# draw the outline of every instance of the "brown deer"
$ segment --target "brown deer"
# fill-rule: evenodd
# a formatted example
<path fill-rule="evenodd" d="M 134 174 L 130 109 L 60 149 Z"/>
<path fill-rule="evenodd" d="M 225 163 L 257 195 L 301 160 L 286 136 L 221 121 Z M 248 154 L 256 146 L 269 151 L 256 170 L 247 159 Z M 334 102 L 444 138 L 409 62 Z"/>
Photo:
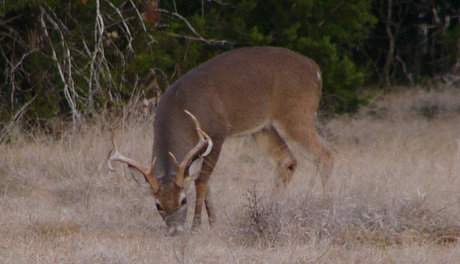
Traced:
<path fill-rule="evenodd" d="M 313 155 L 315 164 L 321 174 L 323 188 L 331 175 L 334 161 L 332 152 L 320 139 L 315 128 L 315 113 L 320 102 L 322 85 L 320 68 L 310 59 L 287 49 L 270 47 L 240 48 L 221 55 L 190 71 L 167 90 L 158 104 L 154 121 L 154 139 L 151 167 L 144 167 L 139 163 L 120 154 L 114 145 L 109 154 L 108 161 L 109 169 L 114 170 L 110 162 L 117 161 L 126 163 L 132 172 L 142 174 L 151 186 L 155 198 L 157 210 L 166 222 L 170 234 L 182 231 L 186 220 L 187 200 L 184 181 L 195 181 L 196 198 L 193 229 L 201 224 L 201 217 L 203 202 L 206 208 L 210 226 L 216 221 L 212 205 L 208 182 L 218 159 L 224 141 L 228 136 L 251 134 L 275 165 L 277 174 L 276 186 L 288 184 L 296 168 L 297 163 L 286 142 L 290 140 L 301 145 Z M 190 173 L 190 167 L 198 168 L 202 169 L 197 173 Z"/>

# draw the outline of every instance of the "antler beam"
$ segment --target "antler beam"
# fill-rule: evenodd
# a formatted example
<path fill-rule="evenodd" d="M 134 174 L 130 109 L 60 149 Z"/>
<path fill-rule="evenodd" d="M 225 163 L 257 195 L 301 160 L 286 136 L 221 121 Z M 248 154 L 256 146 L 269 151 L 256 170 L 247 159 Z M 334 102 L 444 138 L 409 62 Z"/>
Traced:
<path fill-rule="evenodd" d="M 180 164 L 178 162 L 176 158 L 173 153 L 169 152 L 174 161 L 176 165 L 177 171 L 177 179 L 176 181 L 179 186 L 183 186 L 183 183 L 186 169 L 189 165 L 192 160 L 207 143 L 207 147 L 201 156 L 204 157 L 208 155 L 212 149 L 213 145 L 212 139 L 202 130 L 199 122 L 195 116 L 191 112 L 184 110 L 186 114 L 190 116 L 194 123 L 199 137 L 198 143 L 189 151 Z"/>
<path fill-rule="evenodd" d="M 107 163 L 108 169 L 112 171 L 116 171 L 111 162 L 116 162 L 116 161 L 124 163 L 128 165 L 128 167 L 136 170 L 143 174 L 146 180 L 151 184 L 152 188 L 155 193 L 159 187 L 157 183 L 153 173 L 154 165 L 156 161 L 156 158 L 154 159 L 150 168 L 145 167 L 140 163 L 134 160 L 123 155 L 118 151 L 117 146 L 115 140 L 115 133 L 112 129 L 112 147 L 108 154 L 107 159 Z M 135 181 L 137 182 L 133 175 L 132 175 Z"/>

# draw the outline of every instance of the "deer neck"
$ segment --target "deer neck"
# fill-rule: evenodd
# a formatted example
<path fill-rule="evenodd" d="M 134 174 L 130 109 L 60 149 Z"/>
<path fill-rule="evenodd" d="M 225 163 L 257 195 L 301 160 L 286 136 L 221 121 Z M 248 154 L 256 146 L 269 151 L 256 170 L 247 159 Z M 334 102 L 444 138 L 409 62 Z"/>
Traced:
<path fill-rule="evenodd" d="M 179 163 L 180 163 L 187 153 L 194 145 L 196 141 L 196 135 L 191 132 L 195 132 L 188 121 L 185 117 L 183 119 L 177 118 L 178 115 L 182 115 L 182 113 L 178 113 L 173 115 L 163 115 L 162 112 L 158 112 L 155 118 L 154 127 L 154 141 L 152 155 L 152 159 L 156 158 L 157 159 L 154 170 L 154 174 L 157 179 L 160 180 L 165 177 L 173 177 L 170 175 L 176 175 L 176 165 L 171 155 L 172 153 Z"/>

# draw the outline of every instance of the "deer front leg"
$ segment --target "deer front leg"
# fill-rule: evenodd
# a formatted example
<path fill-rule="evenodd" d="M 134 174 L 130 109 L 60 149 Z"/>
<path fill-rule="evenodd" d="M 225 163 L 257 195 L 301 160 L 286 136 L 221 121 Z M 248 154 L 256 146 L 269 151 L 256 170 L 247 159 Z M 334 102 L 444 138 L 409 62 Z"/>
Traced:
<path fill-rule="evenodd" d="M 210 187 L 208 186 L 204 202 L 206 207 L 206 210 L 208 215 L 208 219 L 210 227 L 215 223 L 215 216 L 213 207 L 212 202 L 211 196 Z"/>
<path fill-rule="evenodd" d="M 197 229 L 201 224 L 202 209 L 204 204 L 208 215 L 208 219 L 210 227 L 214 224 L 215 220 L 215 216 L 212 204 L 211 195 L 210 189 L 208 184 L 208 180 L 200 181 L 195 181 L 196 195 L 195 211 L 193 220 L 192 229 Z"/>
<path fill-rule="evenodd" d="M 203 181 L 198 179 L 195 182 L 196 195 L 195 208 L 193 223 L 192 225 L 192 229 L 194 229 L 198 228 L 201 224 L 201 220 L 202 208 L 206 195 L 208 187 L 207 186 L 207 180 Z"/>
<path fill-rule="evenodd" d="M 201 219 L 203 204 L 205 204 L 206 209 L 208 216 L 208 220 L 211 227 L 215 220 L 215 216 L 212 204 L 210 188 L 208 184 L 210 176 L 212 173 L 219 157 L 223 140 L 214 140 L 214 146 L 210 154 L 206 157 L 204 159 L 201 172 L 199 177 L 195 180 L 196 198 L 195 210 L 193 222 L 192 229 L 195 229 L 201 225 Z"/>

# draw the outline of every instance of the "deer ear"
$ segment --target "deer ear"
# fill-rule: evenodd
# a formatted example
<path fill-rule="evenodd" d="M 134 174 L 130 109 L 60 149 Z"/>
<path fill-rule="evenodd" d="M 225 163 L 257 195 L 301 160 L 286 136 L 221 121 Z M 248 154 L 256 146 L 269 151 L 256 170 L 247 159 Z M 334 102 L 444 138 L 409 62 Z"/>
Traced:
<path fill-rule="evenodd" d="M 128 167 L 133 178 L 136 182 L 136 183 L 140 185 L 140 184 L 148 182 L 148 181 L 145 174 L 144 176 L 144 173 L 135 167 L 130 165 L 128 165 Z"/>
<path fill-rule="evenodd" d="M 196 180 L 200 175 L 202 167 L 203 160 L 204 159 L 200 157 L 193 161 L 189 167 L 188 175 L 190 175 L 185 179 L 187 184 L 190 184 L 191 182 Z"/>

